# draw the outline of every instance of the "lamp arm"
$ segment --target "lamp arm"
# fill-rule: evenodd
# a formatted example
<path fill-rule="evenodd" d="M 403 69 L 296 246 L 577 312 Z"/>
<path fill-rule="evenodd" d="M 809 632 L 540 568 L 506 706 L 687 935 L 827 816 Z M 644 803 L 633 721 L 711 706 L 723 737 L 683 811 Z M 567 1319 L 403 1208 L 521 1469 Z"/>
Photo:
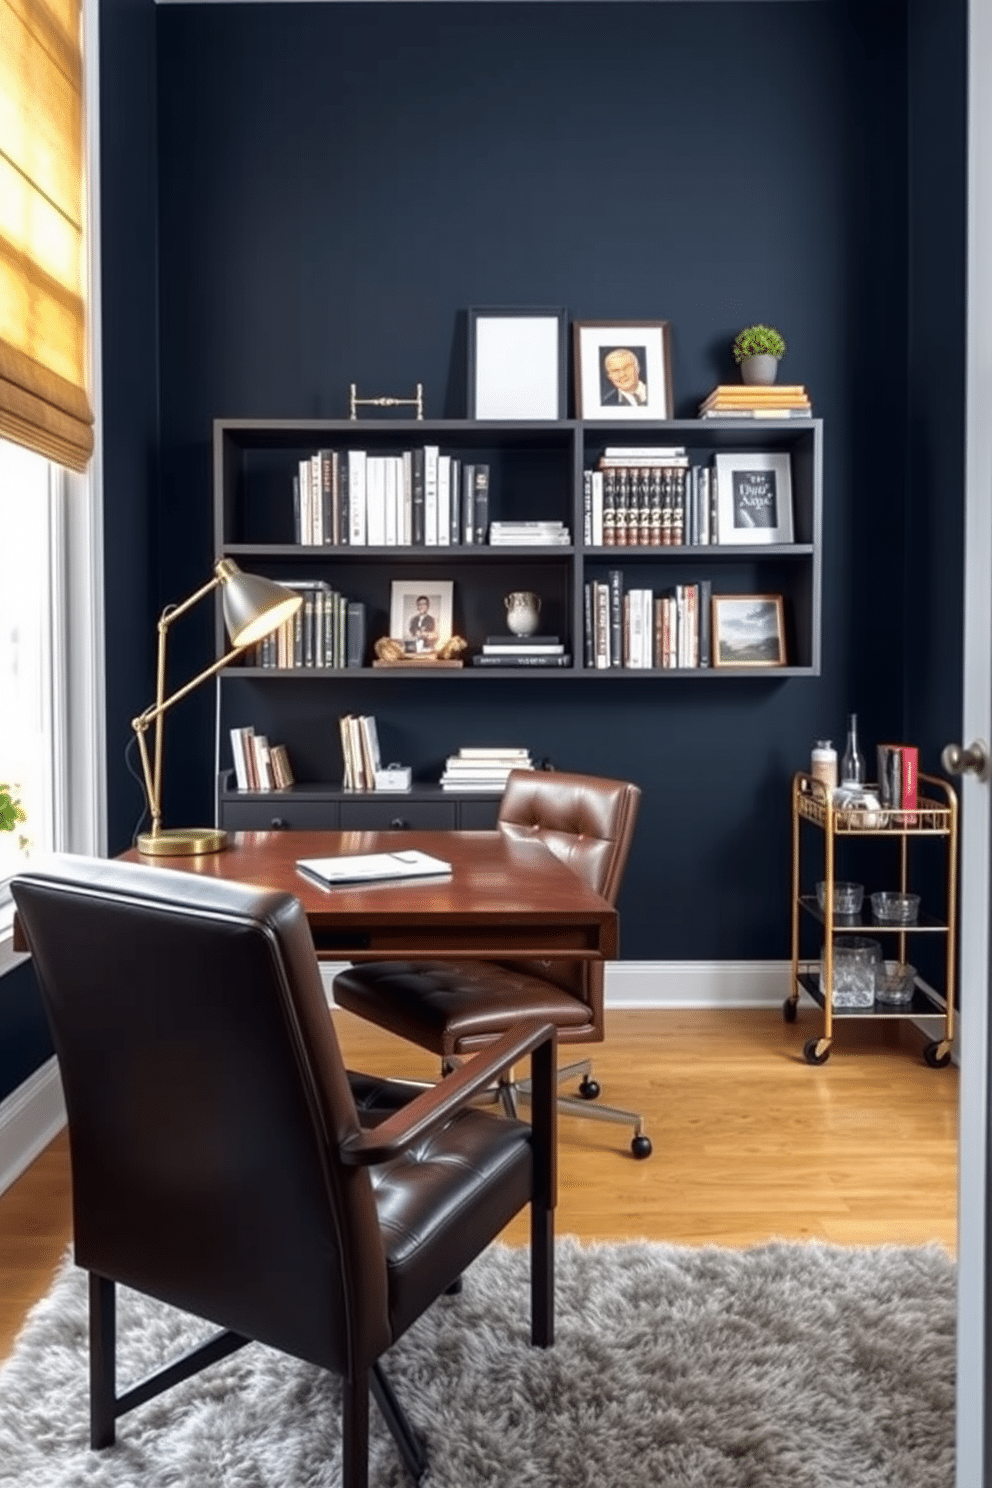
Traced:
<path fill-rule="evenodd" d="M 222 583 L 222 577 L 216 573 L 211 579 L 179 604 L 164 611 L 158 622 L 158 642 L 156 676 L 156 703 L 131 722 L 138 739 L 153 836 L 159 832 L 161 820 L 161 786 L 163 737 L 161 719 L 168 708 L 207 678 L 228 663 L 235 651 L 206 670 L 169 699 L 165 699 L 166 644 L 168 631 L 173 622 L 192 608 Z M 154 765 L 149 761 L 145 733 L 151 722 L 155 722 Z"/>

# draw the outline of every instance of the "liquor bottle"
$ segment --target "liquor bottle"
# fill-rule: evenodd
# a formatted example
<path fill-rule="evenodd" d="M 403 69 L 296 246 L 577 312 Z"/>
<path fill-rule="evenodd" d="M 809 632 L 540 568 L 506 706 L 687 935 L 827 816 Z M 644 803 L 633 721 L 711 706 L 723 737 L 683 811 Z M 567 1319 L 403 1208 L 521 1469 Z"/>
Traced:
<path fill-rule="evenodd" d="M 835 788 L 838 783 L 838 763 L 836 750 L 833 748 L 830 740 L 817 740 L 811 755 L 811 775 L 829 789 Z"/>
<path fill-rule="evenodd" d="M 858 746 L 857 729 L 857 715 L 852 713 L 848 718 L 848 725 L 846 745 L 840 768 L 840 786 L 864 786 L 866 778 L 866 770 L 865 759 Z"/>

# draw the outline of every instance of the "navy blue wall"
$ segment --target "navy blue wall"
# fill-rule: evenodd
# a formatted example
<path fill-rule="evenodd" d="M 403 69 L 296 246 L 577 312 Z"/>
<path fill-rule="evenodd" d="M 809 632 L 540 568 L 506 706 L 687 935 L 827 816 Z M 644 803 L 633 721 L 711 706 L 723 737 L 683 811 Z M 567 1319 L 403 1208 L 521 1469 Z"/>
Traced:
<path fill-rule="evenodd" d="M 163 570 L 175 598 L 198 584 L 211 565 L 209 434 L 214 416 L 343 416 L 351 379 L 362 389 L 398 391 L 425 382 L 429 415 L 462 414 L 464 371 L 456 332 L 468 304 L 565 304 L 574 318 L 665 318 L 671 321 L 676 413 L 690 416 L 714 382 L 734 374 L 727 347 L 739 326 L 759 319 L 781 327 L 789 346 L 781 378 L 806 383 L 825 422 L 824 671 L 819 680 L 579 683 L 472 688 L 472 697 L 423 678 L 414 719 L 408 689 L 359 680 L 310 692 L 295 726 L 334 734 L 340 711 L 373 711 L 405 761 L 434 761 L 476 736 L 523 742 L 563 767 L 609 772 L 639 781 L 646 797 L 621 906 L 624 954 L 632 958 L 779 956 L 788 953 L 789 780 L 817 736 L 841 734 L 846 709 L 858 709 L 867 743 L 900 728 L 904 701 L 898 629 L 905 561 L 901 528 L 890 519 L 906 502 L 906 41 L 904 7 L 789 4 L 170 6 L 158 9 Z M 210 818 L 212 700 L 199 697 L 171 727 L 168 755 L 176 819 Z M 172 642 L 189 670 L 209 655 L 207 617 Z M 896 659 L 880 667 L 877 645 L 895 629 Z"/>

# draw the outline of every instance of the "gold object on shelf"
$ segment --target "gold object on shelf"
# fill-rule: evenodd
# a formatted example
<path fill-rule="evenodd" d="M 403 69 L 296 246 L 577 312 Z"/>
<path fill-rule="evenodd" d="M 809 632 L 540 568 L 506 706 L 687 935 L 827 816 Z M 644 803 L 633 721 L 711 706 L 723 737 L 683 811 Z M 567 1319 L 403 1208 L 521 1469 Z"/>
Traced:
<path fill-rule="evenodd" d="M 808 1063 L 821 1064 L 828 1058 L 833 1035 L 834 929 L 890 929 L 897 934 L 899 963 L 907 963 L 906 939 L 918 926 L 885 926 L 874 917 L 841 916 L 835 912 L 833 888 L 836 839 L 844 837 L 889 838 L 899 843 L 899 892 L 908 892 L 908 843 L 913 838 L 938 837 L 946 840 L 946 923 L 932 928 L 945 935 L 945 985 L 942 993 L 918 977 L 915 984 L 922 997 L 897 1012 L 895 1003 L 844 1014 L 840 1016 L 910 1016 L 916 1019 L 942 1018 L 944 1026 L 942 1038 L 932 1041 L 924 1051 L 927 1064 L 941 1068 L 949 1062 L 954 1037 L 957 928 L 957 794 L 947 781 L 919 772 L 919 797 L 915 807 L 869 811 L 862 805 L 834 807 L 834 792 L 820 780 L 802 771 L 793 778 L 792 799 L 793 837 L 792 860 L 792 957 L 790 993 L 783 1010 L 788 1021 L 794 1020 L 800 993 L 804 988 L 824 1009 L 823 1035 L 807 1042 L 804 1053 Z M 824 881 L 826 889 L 821 913 L 816 902 L 800 893 L 800 826 L 804 821 L 824 832 Z M 800 911 L 821 916 L 823 925 L 822 965 L 800 958 Z"/>
<path fill-rule="evenodd" d="M 242 572 L 233 560 L 221 559 L 216 562 L 213 578 L 180 604 L 166 607 L 158 622 L 157 686 L 155 703 L 131 721 L 138 742 L 151 827 L 150 831 L 139 835 L 136 845 L 139 853 L 149 856 L 191 856 L 221 851 L 227 844 L 227 832 L 212 826 L 162 830 L 163 715 L 207 679 L 217 673 L 246 648 L 268 635 L 300 608 L 302 596 L 271 580 Z M 223 619 L 234 648 L 167 698 L 165 694 L 166 649 L 167 632 L 174 621 L 219 587 L 223 592 Z M 154 722 L 153 764 L 146 743 L 146 731 Z"/>
<path fill-rule="evenodd" d="M 393 396 L 382 396 L 370 398 L 358 398 L 356 384 L 350 383 L 350 420 L 357 420 L 358 415 L 356 410 L 358 406 L 386 407 L 405 406 L 413 406 L 417 409 L 416 416 L 417 420 L 423 420 L 423 383 L 417 382 L 415 396 L 411 398 L 400 398 Z"/>

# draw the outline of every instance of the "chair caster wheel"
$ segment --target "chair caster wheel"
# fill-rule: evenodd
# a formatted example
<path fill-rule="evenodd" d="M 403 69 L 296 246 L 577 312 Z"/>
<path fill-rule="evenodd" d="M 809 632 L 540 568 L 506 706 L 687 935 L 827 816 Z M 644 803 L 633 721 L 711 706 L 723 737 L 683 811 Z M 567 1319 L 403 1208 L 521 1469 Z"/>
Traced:
<path fill-rule="evenodd" d="M 601 1088 L 598 1082 L 588 1076 L 584 1076 L 578 1087 L 578 1093 L 581 1098 L 588 1100 L 592 1100 L 598 1098 L 601 1092 Z"/>
<path fill-rule="evenodd" d="M 653 1150 L 651 1140 L 645 1135 L 641 1134 L 634 1137 L 631 1143 L 631 1151 L 635 1159 L 645 1159 L 649 1157 Z"/>
<path fill-rule="evenodd" d="M 463 1278 L 459 1275 L 445 1290 L 445 1294 L 450 1296 L 459 1295 L 463 1289 Z"/>
<path fill-rule="evenodd" d="M 822 1038 L 812 1038 L 805 1043 L 803 1050 L 803 1055 L 806 1062 L 812 1065 L 823 1065 L 829 1057 L 830 1051 L 830 1043 Z"/>

